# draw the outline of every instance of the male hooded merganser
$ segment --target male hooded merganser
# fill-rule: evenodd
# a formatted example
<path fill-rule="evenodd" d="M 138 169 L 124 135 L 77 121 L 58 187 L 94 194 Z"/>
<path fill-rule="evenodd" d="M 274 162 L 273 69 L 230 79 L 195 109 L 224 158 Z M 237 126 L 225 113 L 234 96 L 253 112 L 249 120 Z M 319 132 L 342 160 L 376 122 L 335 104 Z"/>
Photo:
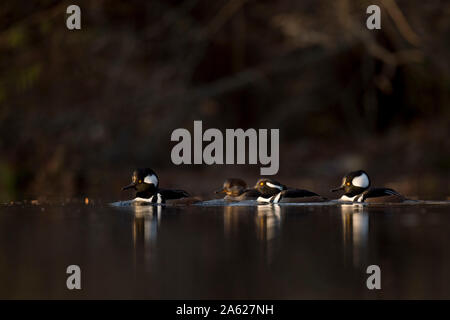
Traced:
<path fill-rule="evenodd" d="M 313 192 L 307 190 L 299 189 L 293 189 L 289 188 L 282 184 L 274 180 L 270 179 L 259 179 L 256 184 L 255 187 L 262 195 L 256 200 L 261 202 L 278 203 L 297 203 L 318 202 L 322 202 L 327 201 L 327 199 Z"/>
<path fill-rule="evenodd" d="M 132 178 L 132 183 L 122 188 L 122 190 L 132 189 L 136 190 L 136 193 L 134 201 L 138 202 L 154 204 L 158 204 L 165 203 L 169 200 L 188 199 L 190 196 L 186 191 L 182 190 L 178 190 L 162 189 L 158 188 L 159 184 L 159 178 L 153 170 L 148 168 L 142 169 L 137 169 L 133 171 Z"/>
<path fill-rule="evenodd" d="M 215 192 L 217 194 L 226 194 L 223 200 L 234 201 L 255 200 L 261 195 L 259 191 L 255 189 L 248 189 L 245 181 L 241 179 L 235 178 L 229 178 L 225 180 L 222 189 Z"/>
<path fill-rule="evenodd" d="M 331 190 L 333 192 L 341 190 L 344 190 L 344 195 L 338 200 L 343 201 L 362 202 L 377 203 L 385 203 L 402 202 L 406 200 L 406 198 L 394 190 L 389 188 L 370 188 L 370 180 L 368 174 L 362 170 L 358 170 L 347 174 L 342 180 L 342 185 L 338 188 Z"/>

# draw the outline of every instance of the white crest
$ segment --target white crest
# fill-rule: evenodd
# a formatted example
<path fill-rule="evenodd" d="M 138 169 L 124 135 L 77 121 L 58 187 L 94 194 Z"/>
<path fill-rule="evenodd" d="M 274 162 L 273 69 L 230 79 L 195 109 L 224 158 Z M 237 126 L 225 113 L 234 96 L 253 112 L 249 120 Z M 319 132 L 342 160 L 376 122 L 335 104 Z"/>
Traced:
<path fill-rule="evenodd" d="M 158 186 L 158 177 L 157 179 L 156 175 L 152 174 L 151 175 L 147 175 L 144 179 L 144 183 L 151 184 L 155 185 L 153 186 Z"/>
<path fill-rule="evenodd" d="M 352 183 L 355 186 L 363 188 L 367 188 L 369 185 L 369 180 L 368 176 L 364 173 L 363 173 L 359 176 L 357 176 L 353 178 Z"/>
<path fill-rule="evenodd" d="M 280 190 L 284 189 L 280 186 L 275 184 L 269 183 L 271 182 L 266 182 L 266 185 L 272 188 L 275 188 Z"/>

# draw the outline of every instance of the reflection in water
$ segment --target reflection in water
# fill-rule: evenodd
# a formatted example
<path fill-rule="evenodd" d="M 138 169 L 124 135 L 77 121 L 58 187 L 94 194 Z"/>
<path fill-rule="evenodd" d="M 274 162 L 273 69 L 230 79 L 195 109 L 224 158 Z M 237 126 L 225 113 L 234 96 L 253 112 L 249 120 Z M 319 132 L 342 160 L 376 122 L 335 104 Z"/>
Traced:
<path fill-rule="evenodd" d="M 280 204 L 279 206 L 214 206 L 158 207 L 60 206 L 4 206 L 0 208 L 0 299 L 200 299 L 210 298 L 239 299 L 361 299 L 450 299 L 450 255 L 448 238 L 450 233 L 450 205 L 352 206 L 305 206 Z M 75 263 L 86 269 L 83 290 L 77 293 L 69 292 L 65 286 L 67 265 Z M 382 266 L 382 291 L 367 291 L 365 268 L 373 263 Z"/>
<path fill-rule="evenodd" d="M 230 239 L 236 238 L 236 233 L 239 228 L 245 228 L 245 224 L 249 222 L 255 226 L 257 240 L 261 243 L 260 249 L 263 251 L 263 255 L 267 258 L 267 262 L 270 263 L 276 249 L 275 244 L 281 232 L 281 226 L 282 216 L 280 206 L 276 204 L 271 204 L 267 205 L 260 205 L 253 207 L 229 206 L 224 206 L 224 233 L 227 238 Z M 252 211 L 256 208 L 257 212 Z"/>
<path fill-rule="evenodd" d="M 277 244 L 280 241 L 274 241 L 278 239 L 281 232 L 281 210 L 279 204 L 275 204 L 271 205 L 259 205 L 257 208 L 257 214 L 255 218 L 257 237 L 263 245 L 262 246 L 263 251 L 266 257 L 266 261 L 269 265 L 273 260 L 274 256 L 277 249 Z"/>
<path fill-rule="evenodd" d="M 144 266 L 150 262 L 151 254 L 151 247 L 156 244 L 158 228 L 161 222 L 161 214 L 163 207 L 158 205 L 156 206 L 151 205 L 147 206 L 133 206 L 134 216 L 132 230 L 133 242 L 135 250 L 135 263 L 139 263 L 143 253 L 144 261 Z"/>
<path fill-rule="evenodd" d="M 281 210 L 279 205 L 275 204 L 270 204 L 268 205 L 259 205 L 251 208 L 256 208 L 258 212 L 254 216 L 254 220 L 256 228 L 256 235 L 258 240 L 265 241 L 270 241 L 279 235 L 281 227 Z M 224 206 L 224 233 L 227 238 L 230 238 L 234 231 L 236 231 L 240 223 L 241 223 L 249 218 L 249 214 L 254 214 L 247 211 L 249 210 L 243 209 L 247 207 L 235 206 Z"/>
<path fill-rule="evenodd" d="M 146 244 L 156 241 L 157 232 L 161 219 L 162 206 L 137 206 L 133 207 L 134 209 L 133 233 L 133 237 L 134 247 L 139 242 Z"/>
<path fill-rule="evenodd" d="M 239 214 L 241 210 L 240 207 L 234 206 L 225 206 L 223 207 L 224 221 L 224 234 L 227 239 L 231 238 L 233 231 L 238 229 L 237 228 L 239 223 Z"/>
<path fill-rule="evenodd" d="M 269 241 L 273 239 L 279 235 L 281 227 L 281 213 L 280 206 L 276 204 L 271 205 L 261 205 L 257 207 L 257 215 L 255 219 L 256 224 L 257 228 L 257 236 L 259 240 L 264 241 Z"/>
<path fill-rule="evenodd" d="M 369 217 L 368 213 L 363 205 L 353 204 L 351 205 L 341 205 L 341 213 L 343 232 L 343 242 L 345 258 L 350 258 L 354 267 L 362 266 L 367 264 L 367 258 L 369 227 Z"/>

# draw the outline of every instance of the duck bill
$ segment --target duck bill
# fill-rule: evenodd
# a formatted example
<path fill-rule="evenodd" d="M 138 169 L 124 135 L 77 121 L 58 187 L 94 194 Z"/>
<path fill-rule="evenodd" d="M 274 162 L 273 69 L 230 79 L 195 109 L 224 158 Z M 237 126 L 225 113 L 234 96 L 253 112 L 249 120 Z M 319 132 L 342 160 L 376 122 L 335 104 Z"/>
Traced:
<path fill-rule="evenodd" d="M 344 186 L 341 186 L 337 188 L 331 190 L 331 192 L 336 192 L 342 190 L 344 190 Z"/>
<path fill-rule="evenodd" d="M 225 193 L 225 189 L 219 189 L 221 190 L 217 190 L 216 189 L 215 194 L 224 194 Z"/>
<path fill-rule="evenodd" d="M 135 189 L 136 191 L 136 185 L 133 183 L 130 184 L 122 188 L 122 191 L 130 189 Z"/>

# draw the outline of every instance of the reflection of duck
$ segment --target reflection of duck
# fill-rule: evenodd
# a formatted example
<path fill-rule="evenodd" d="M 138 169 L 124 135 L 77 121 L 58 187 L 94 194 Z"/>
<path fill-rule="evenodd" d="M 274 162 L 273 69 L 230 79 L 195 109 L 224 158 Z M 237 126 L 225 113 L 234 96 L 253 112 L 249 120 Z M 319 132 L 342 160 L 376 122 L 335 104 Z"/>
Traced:
<path fill-rule="evenodd" d="M 276 203 L 301 203 L 318 202 L 322 202 L 327 201 L 327 199 L 313 192 L 307 190 L 299 189 L 295 189 L 289 188 L 282 184 L 274 180 L 270 179 L 261 179 L 256 182 L 255 188 L 262 194 L 257 200 L 261 202 Z"/>
<path fill-rule="evenodd" d="M 338 200 L 343 201 L 364 202 L 373 203 L 391 203 L 402 202 L 406 200 L 406 198 L 398 193 L 394 190 L 389 188 L 370 188 L 370 180 L 368 174 L 362 170 L 358 170 L 347 174 L 343 179 L 340 187 L 332 190 L 333 192 L 341 190 L 344 190 L 344 195 Z"/>
<path fill-rule="evenodd" d="M 133 208 L 134 212 L 133 228 L 132 232 L 133 234 L 133 242 L 135 247 L 143 242 L 144 246 L 156 241 L 157 234 L 161 219 L 162 207 L 160 206 L 137 206 Z"/>
<path fill-rule="evenodd" d="M 151 265 L 158 234 L 158 229 L 160 225 L 162 212 L 165 208 L 162 206 L 133 206 L 134 216 L 132 226 L 132 233 L 134 249 L 134 262 L 136 270 L 141 270 L 141 268 L 148 269 Z"/>
<path fill-rule="evenodd" d="M 343 233 L 343 240 L 344 252 L 346 252 L 347 248 L 351 248 L 350 256 L 354 266 L 360 266 L 364 264 L 366 259 L 367 254 L 369 230 L 369 216 L 363 205 L 345 205 L 341 205 L 341 213 Z"/>
<path fill-rule="evenodd" d="M 224 200 L 232 201 L 255 200 L 261 195 L 256 189 L 248 189 L 245 181 L 241 179 L 235 178 L 229 178 L 225 180 L 222 189 L 215 192 L 217 194 L 225 194 Z"/>
<path fill-rule="evenodd" d="M 261 242 L 263 244 L 261 248 L 263 251 L 266 258 L 266 263 L 271 263 L 274 261 L 275 255 L 279 247 L 280 242 L 276 240 L 280 237 L 282 223 L 282 219 L 281 208 L 277 203 L 272 205 L 259 205 L 257 208 L 258 211 L 255 220 L 256 225 L 257 229 L 257 237 Z"/>
<path fill-rule="evenodd" d="M 254 216 L 254 222 L 256 227 L 257 239 L 259 240 L 268 241 L 274 238 L 279 234 L 281 225 L 281 209 L 279 205 L 262 205 L 258 206 L 224 206 L 224 234 L 228 237 L 241 225 L 249 222 L 252 214 L 256 208 L 257 212 Z"/>
<path fill-rule="evenodd" d="M 281 226 L 282 214 L 280 206 L 276 204 L 273 205 L 245 206 L 236 206 L 232 205 L 223 207 L 224 213 L 224 234 L 232 242 L 239 242 L 240 231 L 245 230 L 245 239 L 248 240 L 248 236 L 247 231 L 250 225 L 255 227 L 255 233 L 258 244 L 255 248 L 260 249 L 266 263 L 271 263 L 280 242 L 276 241 L 281 233 Z"/>
<path fill-rule="evenodd" d="M 258 239 L 266 241 L 269 241 L 276 237 L 279 234 L 281 226 L 281 211 L 280 206 L 275 204 L 276 205 L 263 205 L 257 206 L 257 210 L 258 210 L 256 218 L 257 231 Z"/>
<path fill-rule="evenodd" d="M 239 223 L 240 216 L 239 213 L 240 210 L 243 210 L 243 207 L 225 206 L 223 206 L 224 220 L 224 233 L 227 238 L 231 238 L 233 233 L 237 230 Z"/>

